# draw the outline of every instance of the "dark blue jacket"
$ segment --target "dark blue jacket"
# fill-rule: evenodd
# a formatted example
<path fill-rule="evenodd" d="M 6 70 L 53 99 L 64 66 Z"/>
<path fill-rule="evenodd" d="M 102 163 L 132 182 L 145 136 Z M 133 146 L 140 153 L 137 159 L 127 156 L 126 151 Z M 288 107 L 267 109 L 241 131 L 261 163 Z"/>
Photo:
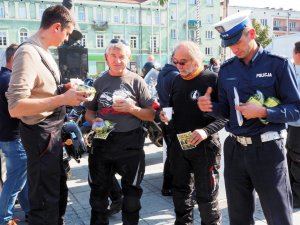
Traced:
<path fill-rule="evenodd" d="M 170 64 L 166 64 L 162 69 L 159 74 L 157 80 L 156 91 L 157 89 L 160 105 L 161 107 L 165 107 L 169 106 L 170 102 L 169 97 L 170 99 L 170 94 L 173 82 L 176 76 L 179 75 L 179 72 L 176 66 Z"/>
<path fill-rule="evenodd" d="M 7 91 L 11 75 L 11 70 L 5 67 L 1 67 L 0 76 L 0 141 L 12 141 L 18 138 L 19 138 L 19 120 L 14 118 L 11 118 L 9 113 L 8 110 L 8 104 L 5 96 L 5 92 Z"/>
<path fill-rule="evenodd" d="M 293 121 L 300 119 L 300 96 L 297 88 L 297 84 L 295 78 L 295 72 L 291 63 L 286 58 L 272 54 L 264 50 L 261 46 L 260 48 L 249 64 L 248 66 L 241 60 L 236 57 L 230 59 L 222 65 L 219 74 L 219 94 L 218 103 L 213 103 L 213 114 L 230 119 L 225 127 L 227 131 L 239 136 L 252 136 L 261 134 L 270 131 L 279 131 L 286 128 L 286 122 Z M 248 99 L 255 94 L 257 90 L 263 93 L 266 100 L 269 97 L 274 97 L 280 100 L 281 104 L 275 107 L 267 108 L 267 118 L 268 124 L 264 124 L 257 118 L 248 120 L 244 118 L 244 122 L 242 126 L 238 125 L 234 101 L 234 94 L 233 87 L 237 87 L 240 103 L 247 102 Z"/>

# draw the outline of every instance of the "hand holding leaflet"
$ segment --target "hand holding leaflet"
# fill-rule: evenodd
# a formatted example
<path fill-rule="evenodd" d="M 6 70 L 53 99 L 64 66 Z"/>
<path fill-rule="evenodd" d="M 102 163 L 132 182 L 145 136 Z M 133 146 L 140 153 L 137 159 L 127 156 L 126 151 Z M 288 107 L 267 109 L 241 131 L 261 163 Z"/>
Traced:
<path fill-rule="evenodd" d="M 239 100 L 239 96 L 237 90 L 237 88 L 235 87 L 233 87 L 234 93 L 234 104 L 235 106 L 239 106 L 240 102 Z M 243 122 L 243 118 L 241 112 L 237 110 L 236 111 L 237 120 L 240 127 L 241 125 L 242 127 Z"/>

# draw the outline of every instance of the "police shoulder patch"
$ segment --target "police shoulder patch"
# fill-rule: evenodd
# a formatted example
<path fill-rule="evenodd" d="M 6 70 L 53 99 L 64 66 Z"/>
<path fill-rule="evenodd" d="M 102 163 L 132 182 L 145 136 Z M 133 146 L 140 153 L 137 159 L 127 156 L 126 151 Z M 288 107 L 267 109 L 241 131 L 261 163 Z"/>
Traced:
<path fill-rule="evenodd" d="M 268 55 L 272 57 L 278 58 L 283 60 L 287 60 L 288 58 L 282 55 L 280 55 L 268 52 Z"/>
<path fill-rule="evenodd" d="M 231 64 L 234 60 L 235 57 L 233 57 L 231 58 L 226 60 L 222 63 L 221 67 L 227 66 L 227 65 Z"/>

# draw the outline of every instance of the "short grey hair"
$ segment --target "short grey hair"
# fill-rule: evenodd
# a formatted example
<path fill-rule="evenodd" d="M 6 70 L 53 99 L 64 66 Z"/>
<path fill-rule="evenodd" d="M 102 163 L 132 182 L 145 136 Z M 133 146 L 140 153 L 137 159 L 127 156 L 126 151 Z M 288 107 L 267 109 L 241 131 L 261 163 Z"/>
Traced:
<path fill-rule="evenodd" d="M 190 41 L 182 41 L 176 46 L 174 50 L 174 55 L 178 49 L 182 47 L 186 47 L 188 49 L 189 55 L 192 59 L 198 63 L 198 65 L 203 65 L 204 55 L 201 50 L 199 45 L 194 42 Z"/>
<path fill-rule="evenodd" d="M 122 50 L 125 50 L 127 54 L 127 56 L 130 56 L 131 54 L 131 50 L 129 45 L 125 45 L 124 43 L 120 42 L 116 43 L 109 43 L 105 51 L 106 56 L 109 53 L 110 49 L 115 48 Z"/>

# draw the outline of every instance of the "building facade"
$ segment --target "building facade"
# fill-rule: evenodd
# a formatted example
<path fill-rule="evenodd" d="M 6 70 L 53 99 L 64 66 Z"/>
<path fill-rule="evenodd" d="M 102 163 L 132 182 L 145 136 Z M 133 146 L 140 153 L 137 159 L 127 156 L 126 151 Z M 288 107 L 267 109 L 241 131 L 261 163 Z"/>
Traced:
<path fill-rule="evenodd" d="M 220 60 L 221 49 L 217 31 L 213 29 L 212 25 L 220 20 L 221 5 L 219 0 L 203 0 L 197 5 L 198 0 L 169 0 L 165 6 L 160 6 L 156 0 L 120 0 L 116 1 L 108 0 L 97 1 L 93 0 L 75 0 L 73 9 L 75 17 L 78 23 L 78 27 L 83 35 L 81 44 L 88 48 L 88 53 L 89 75 L 96 75 L 107 69 L 105 62 L 104 52 L 107 45 L 112 38 L 119 38 L 127 40 L 131 47 L 132 51 L 132 58 L 129 66 L 139 72 L 146 61 L 149 55 L 153 55 L 156 61 L 163 65 L 168 62 L 171 54 L 177 43 L 183 40 L 189 40 L 198 41 L 205 56 L 205 63 L 207 63 L 212 56 Z M 43 11 L 48 7 L 55 4 L 61 4 L 62 0 L 54 0 L 50 1 L 44 0 L 0 0 L 0 55 L 10 43 L 21 43 L 33 34 L 38 30 Z M 54 54 L 57 59 L 57 52 L 53 48 Z M 199 20 L 199 29 L 196 28 Z M 199 33 L 197 40 L 197 29 Z"/>
<path fill-rule="evenodd" d="M 251 19 L 255 19 L 263 26 L 268 28 L 269 35 L 273 40 L 278 38 L 282 36 L 281 40 L 286 38 L 282 37 L 286 35 L 300 34 L 300 12 L 292 9 L 287 10 L 280 8 L 272 8 L 268 7 L 264 8 L 237 6 L 228 5 L 228 15 L 229 15 L 245 10 L 251 10 Z M 226 59 L 230 58 L 235 55 L 228 49 L 230 48 L 226 48 L 226 53 L 225 57 Z"/>
<path fill-rule="evenodd" d="M 285 35 L 294 34 L 300 33 L 300 12 L 292 9 L 286 10 L 282 8 L 269 8 L 271 7 L 261 8 L 246 7 L 236 6 L 229 6 L 228 11 L 229 15 L 243 10 L 251 10 L 251 18 L 255 18 L 261 25 L 269 28 L 269 37 L 276 37 Z"/>

